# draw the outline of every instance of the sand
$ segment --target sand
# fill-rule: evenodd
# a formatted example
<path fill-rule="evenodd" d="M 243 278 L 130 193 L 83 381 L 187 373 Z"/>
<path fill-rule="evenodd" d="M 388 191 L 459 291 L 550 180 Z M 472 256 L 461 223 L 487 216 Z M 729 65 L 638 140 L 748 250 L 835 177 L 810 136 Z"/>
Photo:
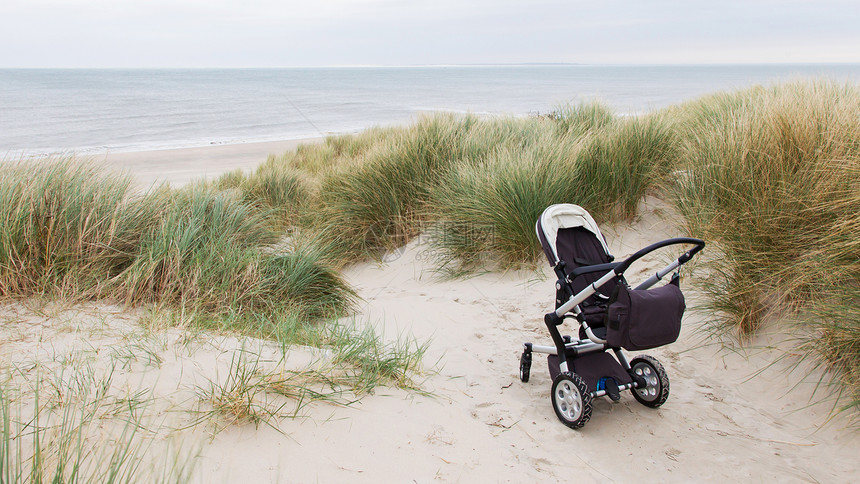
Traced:
<path fill-rule="evenodd" d="M 279 155 L 294 149 L 301 143 L 319 142 L 322 138 L 216 145 L 200 147 L 134 152 L 109 153 L 93 156 L 97 160 L 104 161 L 109 165 L 131 172 L 141 185 L 148 186 L 158 182 L 167 181 L 174 186 L 180 186 L 193 180 L 204 178 L 215 178 L 224 173 L 238 169 L 250 171 L 266 160 L 269 155 Z"/>
<path fill-rule="evenodd" d="M 102 369 L 111 361 L 130 362 L 114 372 L 117 389 L 152 388 L 152 407 L 159 416 L 159 442 L 180 442 L 183 449 L 197 450 L 195 482 L 563 482 L 856 482 L 860 477 L 860 438 L 843 414 L 831 418 L 828 404 L 809 404 L 819 372 L 789 371 L 797 362 L 789 358 L 774 363 L 773 345 L 786 344 L 780 336 L 764 334 L 743 350 L 726 349 L 704 338 L 701 329 L 710 315 L 688 309 L 680 340 L 674 344 L 646 352 L 660 359 L 671 379 L 671 394 L 663 407 L 655 410 L 639 405 L 628 392 L 616 404 L 605 398 L 596 399 L 592 420 L 578 432 L 565 427 L 555 418 L 549 398 L 550 380 L 544 357 L 536 354 L 530 382 L 522 383 L 516 374 L 523 342 L 551 344 L 541 316 L 552 308 L 554 293 L 550 269 L 483 274 L 467 279 L 441 280 L 434 275 L 425 241 L 419 237 L 384 264 L 366 263 L 349 268 L 345 274 L 364 301 L 354 321 L 375 326 L 389 340 L 406 337 L 429 343 L 419 392 L 381 387 L 348 407 L 316 402 L 301 409 L 298 418 L 273 419 L 273 425 L 229 424 L 210 419 L 184 430 L 174 430 L 192 421 L 192 408 L 200 413 L 200 389 L 226 378 L 231 363 L 241 349 L 263 355 L 267 364 L 277 365 L 280 350 L 271 343 L 171 329 L 143 328 L 151 319 L 144 313 L 94 305 L 71 308 L 7 303 L 0 314 L 0 355 L 6 364 L 39 361 L 48 367 L 60 367 L 66 361 L 88 361 Z M 634 223 L 603 228 L 615 256 L 626 256 L 649 243 L 674 235 L 670 212 L 656 200 L 649 200 Z M 180 155 L 163 151 L 158 171 L 141 165 L 152 155 L 128 155 L 126 167 L 174 182 L 187 181 L 193 172 L 215 174 L 216 168 L 176 162 Z M 282 364 L 294 369 L 324 365 L 326 354 L 310 348 L 292 348 Z M 630 281 L 642 280 L 665 261 L 655 256 L 634 267 Z M 691 309 L 703 303 L 688 279 L 682 282 Z M 232 166 L 221 153 L 218 170 L 252 166 L 251 161 Z M 156 445 L 150 455 L 166 451 Z"/>

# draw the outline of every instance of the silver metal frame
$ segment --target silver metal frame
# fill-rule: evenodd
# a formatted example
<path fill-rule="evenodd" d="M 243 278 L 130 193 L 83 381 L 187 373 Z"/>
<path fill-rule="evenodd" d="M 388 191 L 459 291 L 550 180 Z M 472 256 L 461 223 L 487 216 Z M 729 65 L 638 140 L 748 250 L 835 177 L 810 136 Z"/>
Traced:
<path fill-rule="evenodd" d="M 568 363 L 583 355 L 612 349 L 617 362 L 630 376 L 632 380 L 625 383 L 615 382 L 618 391 L 635 391 L 641 387 L 648 388 L 647 382 L 633 372 L 630 363 L 621 348 L 611 348 L 606 340 L 598 337 L 589 326 L 582 314 L 581 304 L 598 292 L 599 288 L 616 279 L 623 281 L 623 274 L 633 263 L 654 250 L 677 244 L 689 244 L 695 246 L 636 286 L 635 291 L 648 289 L 687 262 L 706 246 L 703 240 L 684 237 L 667 239 L 650 245 L 636 252 L 621 262 L 610 262 L 578 267 L 568 274 L 559 258 L 555 244 L 555 237 L 547 233 L 547 227 L 554 227 L 557 232 L 559 228 L 582 227 L 593 233 L 601 243 L 609 261 L 613 261 L 601 232 L 587 211 L 575 205 L 563 204 L 548 207 L 537 222 L 535 229 L 558 278 L 556 289 L 562 294 L 562 286 L 566 286 L 568 292 L 572 292 L 572 279 L 586 274 L 598 274 L 605 270 L 604 274 L 565 302 L 557 301 L 558 307 L 553 311 L 546 314 L 544 320 L 553 342 L 552 346 L 524 343 L 524 349 L 520 362 L 520 378 L 528 382 L 532 361 L 531 353 L 537 353 L 557 356 L 560 373 L 567 373 L 570 367 Z M 568 336 L 562 336 L 559 329 L 564 320 L 572 317 L 576 319 L 586 339 L 573 339 Z M 606 388 L 589 391 L 589 397 L 594 398 L 608 395 Z M 560 413 L 566 410 L 555 407 L 560 419 L 564 419 Z M 558 394 L 552 396 L 554 407 Z M 613 387 L 612 398 L 618 397 Z"/>
<path fill-rule="evenodd" d="M 609 270 L 609 272 L 571 298 L 565 303 L 555 310 L 555 314 L 559 317 L 564 317 L 568 312 L 574 316 L 578 316 L 581 311 L 579 305 L 591 296 L 596 293 L 598 289 L 618 276 L 613 270 Z M 649 288 L 661 280 L 667 275 L 679 267 L 682 264 L 677 259 L 661 269 L 647 280 L 635 287 L 636 290 L 643 290 Z M 584 322 L 580 322 L 581 326 L 590 340 L 594 343 L 603 345 L 607 344 L 606 340 L 600 338 L 595 335 L 590 327 Z"/>
<path fill-rule="evenodd" d="M 639 251 L 622 263 L 607 269 L 606 273 L 546 316 L 555 316 L 557 325 L 564 319 L 571 316 L 577 319 L 579 326 L 587 336 L 586 340 L 577 339 L 564 342 L 564 356 L 560 357 L 559 368 L 562 373 L 570 371 L 566 355 L 571 350 L 576 356 L 610 349 L 605 339 L 597 337 L 585 321 L 579 318 L 581 311 L 579 305 L 597 292 L 599 288 L 623 274 L 630 264 L 649 252 L 665 246 L 680 243 L 688 243 L 697 244 L 696 248 L 690 250 L 658 271 L 636 287 L 636 290 L 648 289 L 685 263 L 704 247 L 704 242 L 698 239 L 680 238 L 662 241 Z M 559 356 L 559 346 L 547 346 L 524 343 L 525 352 Z M 615 356 L 622 368 L 627 371 L 631 370 L 630 363 L 620 348 L 612 348 Z M 619 385 L 618 391 L 634 390 L 639 387 L 635 378 L 632 382 Z M 589 393 L 593 397 L 600 397 L 608 394 L 605 390 L 596 390 Z M 560 338 L 557 328 L 552 328 L 549 321 L 547 324 L 553 334 L 553 339 Z M 567 337 L 557 340 L 560 342 Z"/>

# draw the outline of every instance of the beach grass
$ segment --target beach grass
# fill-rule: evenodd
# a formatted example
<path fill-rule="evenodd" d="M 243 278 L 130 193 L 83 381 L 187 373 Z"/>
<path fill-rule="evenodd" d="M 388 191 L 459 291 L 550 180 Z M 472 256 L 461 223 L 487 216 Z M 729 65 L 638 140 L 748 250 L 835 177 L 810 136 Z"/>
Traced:
<path fill-rule="evenodd" d="M 481 269 L 490 263 L 508 267 L 535 263 L 541 258 L 533 224 L 545 207 L 554 203 L 576 203 L 588 209 L 599 223 L 621 223 L 634 217 L 645 195 L 661 196 L 676 208 L 683 231 L 709 242 L 708 276 L 702 284 L 712 313 L 707 329 L 713 334 L 747 341 L 765 326 L 785 320 L 801 321 L 809 340 L 804 350 L 839 378 L 858 403 L 858 302 L 860 248 L 856 237 L 860 207 L 860 93 L 856 86 L 823 81 L 797 82 L 716 94 L 647 115 L 618 116 L 599 102 L 564 106 L 547 115 L 518 118 L 444 114 L 423 117 L 409 125 L 331 137 L 268 160 L 253 174 L 236 172 L 182 189 L 157 188 L 143 193 L 131 189 L 128 177 L 108 175 L 91 166 L 67 160 L 36 167 L 20 165 L 0 169 L 0 295 L 19 297 L 42 295 L 79 299 L 113 298 L 131 305 L 153 304 L 203 322 L 205 326 L 275 339 L 334 337 L 307 332 L 307 321 L 349 313 L 356 298 L 337 269 L 365 260 L 380 260 L 422 233 L 430 234 L 442 268 L 457 274 Z"/>
<path fill-rule="evenodd" d="M 425 371 L 421 362 L 427 346 L 408 339 L 385 341 L 373 327 L 352 321 L 310 326 L 293 326 L 289 340 L 290 344 L 308 343 L 322 353 L 320 357 L 301 368 L 291 368 L 286 365 L 289 346 L 284 346 L 278 362 L 266 361 L 259 352 L 244 348 L 234 350 L 225 376 L 211 380 L 195 388 L 198 398 L 205 408 L 198 411 L 197 422 L 212 421 L 221 429 L 234 425 L 266 425 L 277 430 L 281 420 L 300 417 L 304 408 L 315 403 L 343 406 L 351 405 L 380 386 L 394 387 L 420 392 L 420 387 L 413 377 Z"/>
<path fill-rule="evenodd" d="M 853 406 L 857 406 L 860 386 L 854 377 L 858 370 L 858 321 L 856 317 L 860 252 L 855 230 L 860 222 L 860 169 L 860 90 L 855 86 L 820 80 L 784 84 L 710 96 L 681 107 L 680 173 L 671 198 L 683 217 L 687 230 L 712 242 L 721 254 L 710 263 L 712 276 L 705 287 L 717 312 L 715 332 L 745 339 L 776 319 L 799 319 L 813 342 L 808 344 L 853 392 Z"/>
<path fill-rule="evenodd" d="M 631 219 L 637 212 L 641 201 L 648 193 L 655 193 L 665 186 L 667 176 L 676 163 L 677 136 L 671 125 L 658 115 L 652 115 L 623 119 L 592 132 L 583 142 L 577 153 L 574 168 L 580 193 L 573 200 L 582 200 L 581 205 L 591 212 L 597 221 L 612 222 Z"/>
<path fill-rule="evenodd" d="M 0 170 L 0 296 L 55 295 L 71 299 L 82 299 L 101 296 L 107 289 L 108 281 L 132 261 L 133 253 L 154 210 L 149 197 L 131 193 L 132 177 L 108 175 L 96 166 L 69 159 L 61 159 L 45 163 L 4 165 Z"/>
<path fill-rule="evenodd" d="M 477 121 L 470 117 L 437 116 L 421 119 L 413 125 L 399 130 L 389 131 L 387 136 L 377 139 L 375 145 L 354 162 L 337 165 L 322 176 L 318 196 L 319 204 L 309 225 L 321 233 L 325 239 L 338 241 L 342 244 L 338 250 L 345 262 L 369 259 L 380 259 L 385 252 L 400 247 L 418 234 L 422 224 L 422 213 L 430 196 L 431 190 L 456 159 L 462 156 L 463 141 Z"/>
<path fill-rule="evenodd" d="M 438 247 L 450 259 L 465 259 L 466 252 L 493 252 L 496 258 L 509 262 L 535 259 L 535 243 L 524 227 L 533 224 L 538 205 L 574 199 L 608 219 L 631 216 L 644 192 L 656 185 L 646 180 L 664 167 L 672 143 L 671 132 L 650 119 L 618 120 L 606 107 L 596 102 L 561 109 L 549 115 L 524 118 L 457 116 L 448 114 L 422 118 L 410 126 L 369 131 L 351 142 L 344 136 L 327 138 L 324 143 L 300 149 L 298 153 L 268 160 L 265 167 L 278 163 L 301 171 L 308 181 L 311 201 L 295 226 L 321 235 L 324 240 L 338 241 L 342 265 L 368 259 L 378 259 L 408 242 L 422 231 L 443 229 L 446 245 Z M 486 219 L 476 222 L 473 217 L 489 214 L 502 196 L 509 203 L 518 201 L 536 206 L 511 209 L 500 216 L 515 216 L 517 220 L 494 220 L 505 247 L 494 247 L 471 239 L 456 227 L 487 225 Z M 517 194 L 498 193 L 515 187 L 486 188 L 483 200 L 471 200 L 478 194 L 465 187 L 452 187 L 457 183 L 480 183 L 494 174 L 501 185 L 505 170 L 536 171 L 524 192 Z M 516 237 L 509 237 L 502 227 L 518 227 Z M 242 186 L 246 193 L 253 191 L 253 181 Z M 627 197 L 619 210 L 616 198 Z M 454 247 L 459 239 L 467 248 Z M 465 211 L 473 215 L 450 216 Z"/>
<path fill-rule="evenodd" d="M 309 198 L 310 192 L 307 178 L 298 170 L 286 164 L 274 162 L 272 157 L 267 162 L 263 163 L 253 174 L 246 178 L 228 174 L 219 179 L 216 186 L 221 189 L 233 187 L 241 189 L 246 201 L 258 207 L 261 211 L 268 212 L 269 218 L 276 222 L 275 226 L 281 230 L 293 226 Z"/>
<path fill-rule="evenodd" d="M 547 206 L 558 203 L 576 203 L 586 208 L 598 221 L 607 222 L 629 219 L 636 213 L 640 202 L 647 193 L 657 190 L 671 167 L 676 143 L 674 132 L 653 117 L 612 121 L 608 116 L 603 122 L 591 123 L 589 128 L 568 128 L 570 114 L 549 118 L 558 120 L 543 126 L 539 136 L 531 136 L 527 144 L 512 144 L 490 153 L 478 161 L 462 161 L 436 188 L 433 201 L 428 209 L 438 216 L 442 233 L 433 238 L 440 251 L 440 264 L 458 271 L 481 265 L 488 257 L 506 267 L 535 262 L 540 258 L 541 250 L 535 239 L 534 223 Z M 557 130 L 555 122 L 562 124 Z"/>
<path fill-rule="evenodd" d="M 342 265 L 383 255 L 424 232 L 435 245 L 438 265 L 453 275 L 476 270 L 491 262 L 508 268 L 539 261 L 541 252 L 533 235 L 534 222 L 545 207 L 554 203 L 576 203 L 587 208 L 600 223 L 621 222 L 635 216 L 644 195 L 655 194 L 675 205 L 685 232 L 709 241 L 714 262 L 703 285 L 713 314 L 708 332 L 746 340 L 771 321 L 822 311 L 819 300 L 836 300 L 835 306 L 850 304 L 850 298 L 831 295 L 826 286 L 855 287 L 857 252 L 850 235 L 856 227 L 858 112 L 856 87 L 824 81 L 808 81 L 717 94 L 648 115 L 620 118 L 598 102 L 562 107 L 549 115 L 527 118 L 477 118 L 446 115 L 422 119 L 415 125 L 368 134 L 352 151 L 325 146 L 309 173 L 320 180 L 314 215 L 304 219 L 306 229 L 316 226 L 324 239 L 339 241 Z M 850 351 L 850 322 L 829 315 L 803 327 L 814 334 L 827 334 L 841 344 L 816 347 L 822 361 L 833 361 L 838 374 L 852 375 Z M 351 145 L 341 137 L 339 145 Z"/>
<path fill-rule="evenodd" d="M 462 269 L 479 266 L 483 257 L 489 253 L 503 264 L 509 266 L 537 260 L 541 248 L 535 243 L 534 224 L 542 211 L 550 204 L 568 200 L 575 196 L 577 191 L 571 160 L 565 157 L 566 149 L 550 144 L 534 144 L 525 149 L 506 149 L 479 163 L 464 161 L 436 188 L 431 209 L 442 222 L 438 225 L 440 232 L 433 240 L 446 267 L 453 262 Z"/>
<path fill-rule="evenodd" d="M 0 391 L 0 481 L 8 483 L 87 482 L 123 483 L 152 482 L 174 483 L 188 482 L 195 469 L 194 454 L 187 449 L 155 449 L 156 440 L 149 433 L 152 422 L 143 417 L 151 400 L 144 391 L 140 398 L 133 396 L 120 400 L 111 391 L 115 367 L 109 367 L 103 371 L 88 366 L 50 371 L 37 365 L 36 372 L 2 369 Z"/>
<path fill-rule="evenodd" d="M 558 130 L 562 133 L 579 137 L 610 124 L 616 120 L 616 116 L 612 109 L 606 105 L 598 101 L 580 102 L 576 104 L 561 105 L 546 116 L 553 120 Z"/>
<path fill-rule="evenodd" d="M 133 191 L 130 178 L 105 171 L 90 163 L 71 160 L 50 160 L 42 163 L 13 165 L 0 170 L 0 221 L 0 295 L 16 297 L 37 295 L 77 301 L 99 299 L 121 301 L 131 306 L 154 304 L 212 317 L 239 312 L 265 316 L 284 311 L 299 311 L 307 321 L 348 312 L 355 299 L 355 293 L 323 259 L 326 251 L 315 246 L 312 238 L 276 249 L 283 236 L 272 227 L 270 210 L 248 202 L 236 190 L 220 190 L 198 183 L 176 191 L 163 186 L 144 193 Z"/>

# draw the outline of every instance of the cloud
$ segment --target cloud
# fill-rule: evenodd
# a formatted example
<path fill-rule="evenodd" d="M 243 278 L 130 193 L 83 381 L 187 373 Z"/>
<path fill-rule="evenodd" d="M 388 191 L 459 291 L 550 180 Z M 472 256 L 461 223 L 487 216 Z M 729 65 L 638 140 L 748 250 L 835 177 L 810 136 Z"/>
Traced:
<path fill-rule="evenodd" d="M 677 62 L 860 61 L 860 6 L 849 0 L 780 0 L 706 2 L 691 0 L 605 0 L 600 2 L 576 0 L 242 0 L 3 0 L 0 4 L 0 44 L 11 47 L 0 51 L 0 66 L 278 66 L 291 65 L 561 62 L 613 63 L 636 62 Z"/>

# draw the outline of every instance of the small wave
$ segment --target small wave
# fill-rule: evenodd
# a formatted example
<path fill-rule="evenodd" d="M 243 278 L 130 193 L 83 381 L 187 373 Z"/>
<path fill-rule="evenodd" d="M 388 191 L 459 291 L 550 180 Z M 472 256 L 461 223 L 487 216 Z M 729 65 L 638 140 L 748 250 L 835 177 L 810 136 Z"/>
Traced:
<path fill-rule="evenodd" d="M 765 83 L 804 73 L 826 74 L 838 78 L 860 78 L 860 65 L 828 66 L 752 66 L 582 66 L 547 69 L 539 66 L 505 66 L 503 70 L 459 66 L 455 69 L 437 66 L 400 69 L 366 67 L 360 68 L 279 70 L 133 71 L 16 70 L 0 69 L 0 114 L 0 152 L 9 157 L 58 153 L 93 153 L 137 151 L 291 139 L 352 132 L 374 126 L 404 123 L 423 113 L 447 113 L 482 116 L 528 116 L 570 99 L 598 97 L 623 115 L 635 115 L 722 89 L 743 87 L 752 83 Z"/>

